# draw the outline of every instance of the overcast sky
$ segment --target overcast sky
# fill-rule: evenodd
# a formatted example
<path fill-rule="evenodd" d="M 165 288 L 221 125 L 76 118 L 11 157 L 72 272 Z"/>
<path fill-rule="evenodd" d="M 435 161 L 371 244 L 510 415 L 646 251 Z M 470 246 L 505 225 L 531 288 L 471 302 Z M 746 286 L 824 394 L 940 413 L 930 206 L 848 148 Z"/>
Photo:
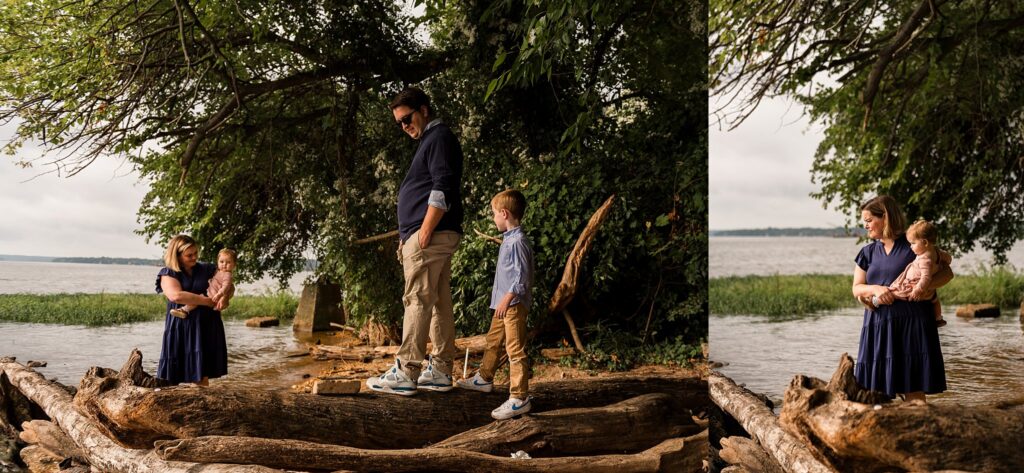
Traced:
<path fill-rule="evenodd" d="M 73 178 L 59 177 L 54 173 L 36 176 L 51 169 L 38 162 L 34 168 L 22 169 L 13 163 L 39 153 L 31 147 L 15 157 L 0 155 L 0 254 L 48 256 L 126 257 L 159 258 L 161 247 L 146 244 L 144 238 L 134 233 L 139 227 L 135 214 L 148 187 L 128 165 L 115 158 L 99 159 Z M 710 229 L 715 230 L 770 227 L 825 227 L 843 225 L 845 216 L 837 212 L 822 209 L 820 203 L 808 195 L 815 190 L 809 171 L 816 147 L 821 138 L 819 126 L 810 126 L 800 106 L 786 100 L 778 99 L 763 102 L 755 113 L 736 130 L 726 131 L 712 122 L 710 131 L 709 168 L 710 176 Z M 0 126 L 0 140 L 6 141 L 14 134 L 14 126 Z"/>
<path fill-rule="evenodd" d="M 38 175 L 54 168 L 43 166 L 41 160 L 32 168 L 24 169 L 14 164 L 18 161 L 38 154 L 38 148 L 28 148 L 14 156 L 0 154 L 0 254 L 43 256 L 123 257 L 160 258 L 163 250 L 158 246 L 146 244 L 144 238 L 134 233 L 138 226 L 135 215 L 148 186 L 139 182 L 138 174 L 131 171 L 131 166 L 114 158 L 99 159 L 82 172 L 72 178 L 58 177 L 56 173 Z M 14 134 L 14 125 L 0 126 L 0 142 L 6 143 Z"/>
<path fill-rule="evenodd" d="M 808 196 L 817 189 L 810 179 L 810 169 L 816 148 L 822 137 L 820 125 L 811 126 L 800 105 L 786 99 L 764 100 L 755 112 L 737 129 L 728 131 L 712 122 L 709 131 L 709 180 L 710 188 L 709 225 L 712 230 L 773 227 L 830 227 L 843 225 L 845 218 L 841 213 L 822 209 L 821 202 Z M 712 110 L 718 108 L 713 97 L 709 102 Z"/>

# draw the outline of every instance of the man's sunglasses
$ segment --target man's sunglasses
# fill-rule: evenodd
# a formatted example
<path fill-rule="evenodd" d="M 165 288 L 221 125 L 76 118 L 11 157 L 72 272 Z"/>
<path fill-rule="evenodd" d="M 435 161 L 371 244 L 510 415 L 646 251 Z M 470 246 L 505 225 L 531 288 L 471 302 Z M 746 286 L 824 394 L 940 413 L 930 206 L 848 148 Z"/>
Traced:
<path fill-rule="evenodd" d="M 412 115 L 417 112 L 415 109 L 396 121 L 399 127 L 409 126 L 412 120 Z"/>

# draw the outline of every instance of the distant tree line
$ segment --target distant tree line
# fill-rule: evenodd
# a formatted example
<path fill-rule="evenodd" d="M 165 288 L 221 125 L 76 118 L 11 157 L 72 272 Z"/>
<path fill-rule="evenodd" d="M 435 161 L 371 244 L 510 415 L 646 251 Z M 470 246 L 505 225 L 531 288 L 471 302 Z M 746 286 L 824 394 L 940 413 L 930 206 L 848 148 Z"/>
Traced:
<path fill-rule="evenodd" d="M 843 227 L 825 228 L 800 227 L 794 228 L 779 228 L 770 227 L 766 228 L 745 229 L 727 230 L 714 230 L 710 231 L 710 236 L 814 236 L 837 237 L 859 237 L 864 236 L 865 231 L 861 228 L 847 228 Z"/>

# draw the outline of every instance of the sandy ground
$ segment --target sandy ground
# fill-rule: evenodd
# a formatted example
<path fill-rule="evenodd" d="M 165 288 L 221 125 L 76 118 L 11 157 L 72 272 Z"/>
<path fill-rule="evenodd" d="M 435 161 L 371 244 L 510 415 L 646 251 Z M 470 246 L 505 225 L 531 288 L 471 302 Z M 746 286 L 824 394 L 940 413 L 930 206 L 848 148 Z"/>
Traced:
<path fill-rule="evenodd" d="M 293 392 L 311 392 L 313 383 L 319 378 L 351 379 L 365 381 L 368 377 L 379 375 L 391 367 L 394 362 L 393 356 L 376 357 L 368 362 L 339 360 L 316 360 L 305 351 L 284 354 L 281 364 L 250 374 L 252 379 L 257 379 L 264 388 L 271 390 L 289 390 Z M 701 361 L 693 367 L 654 365 L 640 366 L 627 371 L 612 372 L 600 370 L 583 370 L 562 366 L 557 362 L 541 358 L 533 360 L 533 373 L 530 382 L 535 382 L 579 378 L 632 375 L 637 376 L 699 377 L 706 379 L 709 372 L 707 365 Z M 323 345 L 344 346 L 360 346 L 361 342 L 348 332 L 328 332 L 317 334 L 306 342 L 311 345 L 318 341 Z M 481 360 L 481 356 L 470 356 L 466 374 L 471 377 Z M 495 375 L 495 384 L 508 384 L 507 365 Z M 462 379 L 464 357 L 455 361 L 455 379 Z M 367 391 L 367 387 L 362 382 L 361 391 Z"/>

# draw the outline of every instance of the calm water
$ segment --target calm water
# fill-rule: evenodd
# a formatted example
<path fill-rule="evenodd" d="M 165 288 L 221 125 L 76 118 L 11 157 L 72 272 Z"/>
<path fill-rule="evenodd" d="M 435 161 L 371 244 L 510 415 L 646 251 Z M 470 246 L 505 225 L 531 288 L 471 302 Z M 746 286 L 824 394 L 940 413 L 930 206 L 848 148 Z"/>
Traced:
<path fill-rule="evenodd" d="M 854 265 L 853 259 L 864 243 L 858 243 L 855 238 L 805 237 L 711 237 L 709 241 L 709 274 L 711 278 L 738 275 L 801 274 L 852 274 Z M 978 268 L 979 264 L 991 264 L 991 253 L 984 251 L 975 251 L 954 259 L 952 266 L 955 273 L 968 273 Z M 1018 267 L 1024 267 L 1024 243 L 1017 243 L 1008 254 L 1008 262 Z"/>
<path fill-rule="evenodd" d="M 76 263 L 51 263 L 0 261 L 0 294 L 25 293 L 41 294 L 62 293 L 154 293 L 156 276 L 160 268 L 153 266 L 88 264 Z M 252 295 L 278 289 L 277 281 L 265 278 L 253 283 L 237 283 L 237 294 Z M 288 282 L 287 289 L 297 294 L 301 292 L 302 284 L 309 272 L 295 274 Z"/>
<path fill-rule="evenodd" d="M 780 402 L 789 383 L 797 373 L 828 380 L 837 366 L 841 354 L 846 352 L 856 359 L 860 329 L 863 321 L 863 310 L 845 309 L 816 316 L 784 321 L 773 321 L 766 317 L 741 315 L 711 316 L 709 320 L 709 342 L 711 360 L 726 363 L 719 371 L 756 392 L 761 392 Z M 946 369 L 948 392 L 929 398 L 937 402 L 970 405 L 987 405 L 1000 401 L 1019 399 L 1024 393 L 1024 330 L 1016 311 L 1004 311 L 1002 318 L 970 320 L 955 317 L 955 306 L 943 306 L 948 325 L 939 331 Z M 756 238 L 723 237 L 709 239 L 710 277 L 753 274 L 852 273 L 852 259 L 859 248 L 854 239 L 807 237 Z M 954 260 L 954 271 L 965 272 L 991 260 L 988 254 L 977 252 Z M 1009 263 L 1024 267 L 1024 248 L 1018 244 L 1009 255 Z"/>
<path fill-rule="evenodd" d="M 148 373 L 155 374 L 159 356 L 164 322 L 162 320 L 105 327 L 92 327 L 26 323 L 0 322 L 0 355 L 16 356 L 19 362 L 46 361 L 48 366 L 36 369 L 50 379 L 55 378 L 63 383 L 75 386 L 90 367 L 97 366 L 119 369 L 127 359 L 133 348 L 139 348 L 143 355 L 143 366 Z M 225 326 L 229 357 L 229 374 L 220 379 L 242 385 L 262 386 L 267 375 L 264 371 L 270 366 L 279 364 L 286 359 L 286 353 L 304 349 L 295 338 L 290 325 L 265 328 L 247 328 L 242 321 L 227 320 Z M 260 376 L 251 376 L 258 371 Z"/>
<path fill-rule="evenodd" d="M 76 385 L 89 367 L 96 366 L 119 369 L 135 346 L 142 350 L 145 370 L 154 375 L 159 357 L 164 320 L 97 328 L 27 323 L 0 322 L 0 356 L 16 356 L 21 363 L 29 360 L 46 361 L 48 366 L 38 370 L 48 377 L 54 377 L 67 384 Z M 149 266 L 22 262 L 0 261 L 0 294 L 21 293 L 153 293 L 158 268 Z M 276 376 L 286 353 L 302 348 L 294 338 L 290 325 L 267 328 L 249 328 L 239 321 L 225 321 L 229 358 L 229 375 L 223 378 L 237 384 L 259 386 Z M 237 293 L 252 295 L 278 289 L 278 283 L 268 278 L 252 283 L 239 283 Z M 287 290 L 299 294 L 308 271 L 291 277 Z"/>

